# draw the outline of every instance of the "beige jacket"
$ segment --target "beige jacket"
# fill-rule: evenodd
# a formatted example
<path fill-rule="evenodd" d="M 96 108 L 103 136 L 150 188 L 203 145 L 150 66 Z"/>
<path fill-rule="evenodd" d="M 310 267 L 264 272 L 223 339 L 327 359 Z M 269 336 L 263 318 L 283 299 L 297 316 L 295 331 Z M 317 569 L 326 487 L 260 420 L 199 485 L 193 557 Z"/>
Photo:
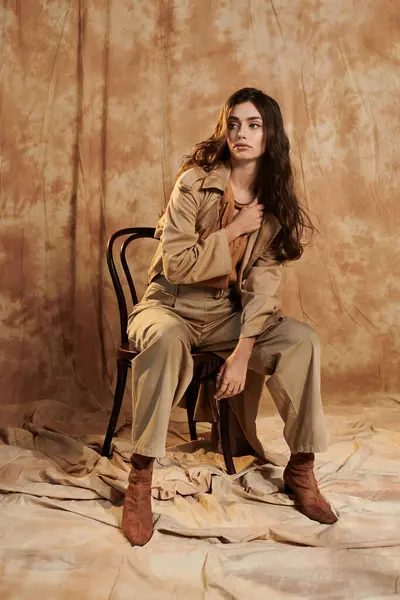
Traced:
<path fill-rule="evenodd" d="M 149 272 L 149 282 L 162 271 L 169 282 L 177 284 L 196 284 L 211 278 L 224 276 L 231 273 L 232 263 L 229 245 L 225 230 L 222 229 L 210 234 L 206 239 L 201 239 L 202 232 L 213 222 L 217 220 L 225 201 L 224 194 L 230 175 L 230 166 L 222 164 L 209 173 L 199 168 L 192 168 L 181 175 L 175 185 L 165 213 L 158 222 L 155 235 L 161 242 L 153 259 Z M 251 337 L 259 335 L 265 328 L 269 319 L 276 316 L 280 306 L 276 293 L 281 277 L 281 266 L 275 259 L 270 249 L 271 243 L 281 228 L 279 221 L 271 214 L 265 214 L 260 230 L 252 233 L 249 237 L 235 287 L 241 299 L 242 315 L 242 324 L 240 337 Z"/>

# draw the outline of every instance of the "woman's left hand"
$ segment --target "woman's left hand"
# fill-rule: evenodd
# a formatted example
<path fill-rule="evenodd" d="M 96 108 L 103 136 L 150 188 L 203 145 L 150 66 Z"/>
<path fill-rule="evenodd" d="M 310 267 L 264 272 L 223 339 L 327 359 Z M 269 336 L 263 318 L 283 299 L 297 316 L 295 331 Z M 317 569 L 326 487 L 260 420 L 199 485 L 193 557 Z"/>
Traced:
<path fill-rule="evenodd" d="M 213 397 L 217 400 L 233 397 L 243 391 L 245 385 L 248 361 L 238 354 L 232 353 L 227 359 L 220 369 L 217 375 L 217 380 L 216 391 Z"/>

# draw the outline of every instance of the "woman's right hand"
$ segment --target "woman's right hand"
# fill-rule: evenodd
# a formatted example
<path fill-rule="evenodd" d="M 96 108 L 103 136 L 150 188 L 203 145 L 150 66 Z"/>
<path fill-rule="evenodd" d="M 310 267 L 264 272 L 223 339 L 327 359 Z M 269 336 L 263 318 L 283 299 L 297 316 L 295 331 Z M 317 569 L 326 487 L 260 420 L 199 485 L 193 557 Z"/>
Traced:
<path fill-rule="evenodd" d="M 246 208 L 241 209 L 239 213 L 234 218 L 230 224 L 226 226 L 226 230 L 228 237 L 234 239 L 241 235 L 251 233 L 259 229 L 262 223 L 264 211 L 263 205 L 258 203 L 257 200 L 253 200 Z"/>

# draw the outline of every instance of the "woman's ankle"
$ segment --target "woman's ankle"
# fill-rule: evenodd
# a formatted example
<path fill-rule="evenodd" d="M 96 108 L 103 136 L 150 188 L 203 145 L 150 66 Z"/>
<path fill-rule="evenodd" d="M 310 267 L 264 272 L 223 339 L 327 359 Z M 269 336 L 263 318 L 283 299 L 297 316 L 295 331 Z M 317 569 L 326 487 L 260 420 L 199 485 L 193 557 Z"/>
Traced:
<path fill-rule="evenodd" d="M 145 469 L 151 466 L 154 461 L 154 457 L 150 457 L 134 453 L 133 453 L 130 460 L 133 467 L 137 469 Z"/>
<path fill-rule="evenodd" d="M 313 453 L 306 453 L 301 452 L 297 453 L 291 453 L 290 458 L 288 464 L 293 466 L 312 465 L 314 464 L 315 456 Z"/>

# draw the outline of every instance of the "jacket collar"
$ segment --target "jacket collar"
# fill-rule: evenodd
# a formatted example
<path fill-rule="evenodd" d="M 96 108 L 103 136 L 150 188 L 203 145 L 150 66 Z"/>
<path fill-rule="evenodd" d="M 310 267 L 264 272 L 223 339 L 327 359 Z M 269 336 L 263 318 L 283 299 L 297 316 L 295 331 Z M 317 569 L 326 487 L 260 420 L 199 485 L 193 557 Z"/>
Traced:
<path fill-rule="evenodd" d="M 221 163 L 211 171 L 206 173 L 206 174 L 201 185 L 201 189 L 207 189 L 211 188 L 221 190 L 219 191 L 225 192 L 231 172 L 231 168 L 229 163 Z"/>

